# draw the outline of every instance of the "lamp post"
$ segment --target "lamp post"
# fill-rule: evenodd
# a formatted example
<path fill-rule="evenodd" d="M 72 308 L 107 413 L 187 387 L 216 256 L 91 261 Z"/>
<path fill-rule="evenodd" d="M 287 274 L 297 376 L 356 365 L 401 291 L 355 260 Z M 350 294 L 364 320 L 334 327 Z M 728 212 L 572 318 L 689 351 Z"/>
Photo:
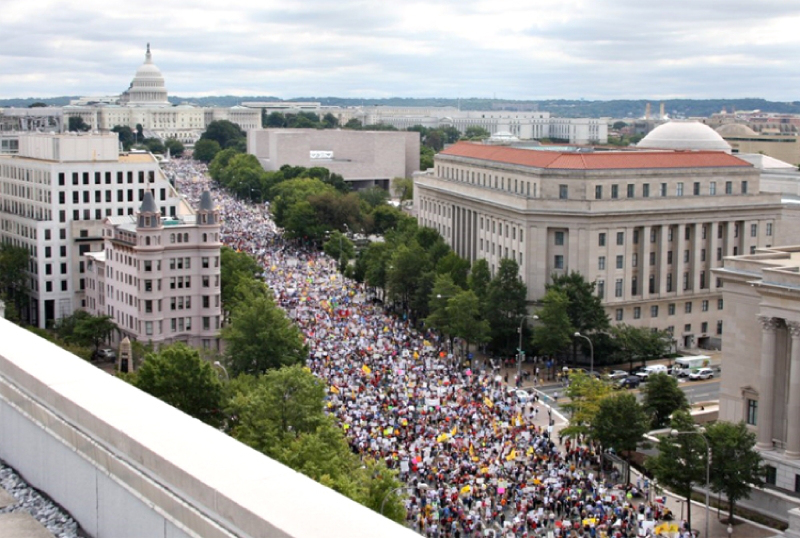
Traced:
<path fill-rule="evenodd" d="M 414 486 L 403 485 L 405 486 L 400 486 L 391 490 L 385 494 L 382 500 L 380 508 L 380 514 L 383 515 L 385 504 L 388 499 L 392 494 L 403 490 L 410 489 L 414 489 Z M 416 486 L 424 492 L 428 490 L 428 486 L 426 483 L 422 482 Z"/>
<path fill-rule="evenodd" d="M 518 330 L 519 336 L 519 342 L 517 358 L 517 377 L 518 383 L 521 378 L 521 365 L 523 353 L 522 349 L 523 327 L 526 318 L 530 318 L 535 321 L 539 319 L 538 315 L 533 315 L 527 314 L 522 316 Z"/>
<path fill-rule="evenodd" d="M 706 446 L 706 473 L 705 496 L 705 535 L 706 537 L 710 536 L 709 532 L 710 516 L 709 512 L 710 470 L 711 452 L 708 440 L 704 434 L 706 429 L 702 428 L 692 431 L 680 431 L 673 429 L 670 432 L 670 436 L 675 437 L 681 435 L 699 435 L 703 440 Z M 732 533 L 732 527 L 729 527 L 731 531 Z"/>
<path fill-rule="evenodd" d="M 590 348 L 590 375 L 592 376 L 594 375 L 594 371 L 593 364 L 594 366 L 593 349 L 593 345 L 591 340 L 587 336 L 583 335 L 579 332 L 575 332 L 574 337 L 578 338 L 582 338 L 586 340 L 589 344 Z"/>
<path fill-rule="evenodd" d="M 221 368 L 225 375 L 227 381 L 231 381 L 227 370 L 224 365 L 222 365 L 220 361 L 216 361 L 212 364 L 216 367 Z"/>

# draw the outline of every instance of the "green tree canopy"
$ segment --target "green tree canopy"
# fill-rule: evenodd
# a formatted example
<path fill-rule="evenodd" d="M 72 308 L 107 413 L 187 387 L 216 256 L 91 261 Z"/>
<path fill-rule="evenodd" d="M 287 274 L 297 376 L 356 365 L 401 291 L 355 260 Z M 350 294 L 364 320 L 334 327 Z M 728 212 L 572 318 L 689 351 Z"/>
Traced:
<path fill-rule="evenodd" d="M 205 132 L 201 136 L 201 140 L 213 140 L 217 142 L 221 148 L 227 148 L 239 146 L 242 140 L 246 140 L 246 135 L 242 129 L 236 124 L 227 120 L 215 120 L 207 125 Z"/>
<path fill-rule="evenodd" d="M 233 305 L 236 290 L 239 284 L 243 281 L 249 281 L 256 280 L 262 269 L 252 256 L 244 252 L 238 252 L 224 245 L 221 249 L 221 265 L 220 269 L 221 277 L 221 297 L 223 308 L 228 311 Z"/>
<path fill-rule="evenodd" d="M 261 374 L 269 370 L 288 365 L 298 364 L 306 359 L 308 351 L 303 341 L 303 337 L 299 330 L 275 304 L 269 292 L 259 293 L 253 291 L 252 285 L 242 281 L 236 289 L 243 297 L 231 311 L 229 324 L 222 329 L 222 337 L 226 343 L 226 362 L 231 375 L 248 374 Z"/>
<path fill-rule="evenodd" d="M 567 313 L 573 330 L 585 335 L 599 331 L 603 331 L 609 328 L 610 323 L 600 298 L 595 291 L 595 283 L 586 281 L 580 273 L 573 271 L 568 274 L 553 275 L 553 283 L 546 285 L 546 290 L 556 289 L 565 293 L 568 300 L 567 307 Z M 585 341 L 576 338 L 573 342 L 573 355 L 575 355 L 578 345 L 584 345 Z"/>
<path fill-rule="evenodd" d="M 86 132 L 90 130 L 92 126 L 84 122 L 83 117 L 77 116 L 70 116 L 68 120 L 68 131 L 73 132 Z"/>
<path fill-rule="evenodd" d="M 565 293 L 556 289 L 549 289 L 542 300 L 542 307 L 537 312 L 540 326 L 533 334 L 533 346 L 543 354 L 553 356 L 559 354 L 571 344 L 575 330 L 571 323 L 567 313 L 568 299 Z"/>
<path fill-rule="evenodd" d="M 7 307 L 13 306 L 15 311 L 14 315 L 18 316 L 27 309 L 29 303 L 28 272 L 30 254 L 27 248 L 2 242 L 0 246 L 0 298 L 6 303 Z M 11 314 L 11 308 L 9 308 L 8 315 L 9 320 L 15 318 Z"/>
<path fill-rule="evenodd" d="M 452 335 L 463 340 L 466 344 L 467 354 L 471 343 L 481 344 L 487 342 L 490 336 L 490 329 L 489 322 L 482 317 L 480 302 L 474 292 L 470 290 L 459 291 L 459 292 L 447 302 L 446 312 L 449 318 L 449 326 Z"/>
<path fill-rule="evenodd" d="M 164 348 L 155 353 L 149 353 L 133 377 L 135 386 L 186 413 L 210 425 L 218 427 L 222 420 L 223 393 L 218 374 L 210 363 L 200 357 L 199 351 L 182 343 L 177 343 Z"/>
<path fill-rule="evenodd" d="M 165 150 L 165 147 L 162 141 L 158 138 L 147 138 L 142 141 L 142 145 L 151 153 L 156 154 L 163 154 Z"/>
<path fill-rule="evenodd" d="M 666 331 L 654 331 L 647 327 L 634 327 L 623 323 L 613 326 L 610 331 L 617 349 L 616 355 L 617 360 L 627 360 L 632 367 L 634 361 L 641 360 L 643 365 L 648 360 L 660 359 L 669 351 L 670 338 Z"/>
<path fill-rule="evenodd" d="M 696 432 L 694 421 L 688 412 L 679 411 L 675 415 L 672 422 L 672 427 L 679 432 L 692 432 L 692 434 L 683 433 L 676 436 L 667 435 L 660 437 L 657 455 L 646 459 L 646 467 L 653 474 L 660 484 L 670 489 L 687 501 L 687 520 L 691 529 L 691 496 L 694 485 L 705 483 L 706 471 L 706 444 Z"/>
<path fill-rule="evenodd" d="M 661 428 L 669 424 L 671 415 L 677 411 L 689 409 L 689 405 L 685 394 L 679 387 L 676 379 L 664 373 L 650 374 L 641 391 L 643 395 L 643 407 L 651 419 L 653 429 Z"/>
<path fill-rule="evenodd" d="M 570 401 L 560 406 L 570 414 L 570 424 L 562 431 L 568 435 L 591 435 L 593 427 L 596 423 L 596 417 L 600 409 L 601 402 L 610 395 L 612 390 L 610 385 L 595 377 L 587 375 L 580 371 L 575 371 L 570 376 L 570 383 L 566 391 Z"/>
<path fill-rule="evenodd" d="M 111 317 L 106 315 L 94 316 L 83 310 L 77 310 L 72 315 L 59 319 L 55 326 L 55 331 L 59 338 L 68 343 L 88 347 L 93 347 L 95 352 L 99 350 L 100 345 L 109 339 L 113 331 L 118 329 Z"/>
<path fill-rule="evenodd" d="M 170 154 L 174 157 L 181 157 L 185 149 L 183 143 L 178 140 L 174 138 L 168 138 L 164 143 L 165 150 L 169 150 Z"/>
<path fill-rule="evenodd" d="M 739 500 L 749 498 L 752 487 L 763 487 L 764 470 L 760 453 L 755 449 L 756 435 L 748 430 L 745 422 L 733 423 L 719 421 L 707 427 L 707 437 L 710 444 L 712 454 L 711 463 L 711 488 L 714 492 L 724 494 L 728 501 L 729 522 L 733 523 L 735 505 Z"/>
<path fill-rule="evenodd" d="M 527 289 L 519 275 L 519 267 L 516 261 L 510 258 L 503 258 L 500 262 L 497 273 L 488 286 L 487 304 L 491 305 L 486 314 L 491 327 L 491 347 L 495 350 L 508 354 L 512 354 L 517 345 L 517 332 L 520 320 L 526 313 L 526 299 Z"/>
<path fill-rule="evenodd" d="M 128 151 L 132 147 L 135 142 L 134 132 L 129 126 L 117 125 L 110 130 L 113 132 L 117 133 L 124 150 Z"/>
<path fill-rule="evenodd" d="M 464 136 L 469 139 L 484 139 L 489 137 L 490 133 L 484 127 L 480 126 L 471 126 L 467 127 L 464 133 Z"/>
<path fill-rule="evenodd" d="M 210 163 L 221 150 L 219 143 L 214 140 L 202 139 L 195 142 L 193 153 L 193 157 L 198 160 L 205 163 Z"/>
<path fill-rule="evenodd" d="M 628 474 L 630 470 L 630 456 L 649 428 L 649 418 L 633 393 L 618 393 L 601 400 L 597 411 L 591 424 L 591 437 L 598 441 L 604 449 L 613 449 L 619 454 L 623 454 L 628 464 Z M 629 473 L 625 481 L 627 482 L 631 479 Z"/>
<path fill-rule="evenodd" d="M 397 177 L 392 180 L 392 189 L 395 196 L 399 198 L 401 202 L 404 201 L 413 199 L 413 188 L 414 184 L 413 179 Z"/>

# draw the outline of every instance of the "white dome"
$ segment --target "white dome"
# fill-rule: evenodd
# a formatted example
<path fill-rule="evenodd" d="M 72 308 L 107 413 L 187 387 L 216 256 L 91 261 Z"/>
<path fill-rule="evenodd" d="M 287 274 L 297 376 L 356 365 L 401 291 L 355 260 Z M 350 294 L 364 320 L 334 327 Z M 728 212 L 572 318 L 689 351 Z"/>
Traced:
<path fill-rule="evenodd" d="M 696 121 L 670 121 L 655 128 L 637 144 L 637 148 L 656 149 L 687 150 L 706 150 L 731 152 L 731 146 L 711 127 Z"/>
<path fill-rule="evenodd" d="M 146 54 L 145 62 L 138 68 L 129 88 L 120 96 L 120 103 L 135 106 L 169 106 L 168 95 L 163 75 L 159 69 L 152 61 L 149 43 L 148 42 Z"/>

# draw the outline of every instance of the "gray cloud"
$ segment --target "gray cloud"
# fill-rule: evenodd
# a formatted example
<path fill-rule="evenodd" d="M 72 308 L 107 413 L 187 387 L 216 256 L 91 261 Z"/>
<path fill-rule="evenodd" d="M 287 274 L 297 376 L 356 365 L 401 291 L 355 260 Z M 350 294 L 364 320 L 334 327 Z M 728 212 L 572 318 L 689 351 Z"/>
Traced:
<path fill-rule="evenodd" d="M 144 56 L 144 43 L 152 42 L 155 63 L 163 70 L 171 94 L 185 96 L 223 94 L 294 96 L 325 95 L 374 97 L 395 96 L 428 97 L 572 98 L 603 99 L 634 97 L 731 97 L 754 96 L 777 100 L 800 100 L 800 68 L 795 57 L 800 47 L 800 6 L 784 0 L 673 0 L 669 4 L 634 0 L 563 0 L 557 3 L 534 0 L 463 0 L 405 1 L 398 3 L 361 0 L 275 2 L 242 0 L 231 7 L 207 0 L 172 0 L 156 9 L 119 11 L 102 0 L 9 0 L 0 27 L 0 97 L 113 94 L 124 90 Z"/>

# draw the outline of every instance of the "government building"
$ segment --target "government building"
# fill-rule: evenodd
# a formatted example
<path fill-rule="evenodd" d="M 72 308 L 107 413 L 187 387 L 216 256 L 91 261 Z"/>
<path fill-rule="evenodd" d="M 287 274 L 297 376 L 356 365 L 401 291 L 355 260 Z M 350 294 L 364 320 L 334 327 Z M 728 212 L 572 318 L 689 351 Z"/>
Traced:
<path fill-rule="evenodd" d="M 502 258 L 516 259 L 531 303 L 540 300 L 553 276 L 575 271 L 594 283 L 610 318 L 615 322 L 670 331 L 678 348 L 719 348 L 724 331 L 722 281 L 711 273 L 726 257 L 747 254 L 785 242 L 793 230 L 784 225 L 787 218 L 797 223 L 796 210 L 784 208 L 781 194 L 760 192 L 760 170 L 730 153 L 730 146 L 712 129 L 696 122 L 671 122 L 656 129 L 640 142 L 640 148 L 624 151 L 569 152 L 526 149 L 461 142 L 436 155 L 434 168 L 415 177 L 414 204 L 419 224 L 437 229 L 458 254 L 471 262 L 484 257 L 494 274 Z"/>
<path fill-rule="evenodd" d="M 29 289 L 31 298 L 29 311 L 21 314 L 30 324 L 43 328 L 85 306 L 86 272 L 84 254 L 103 249 L 103 220 L 112 217 L 126 217 L 134 214 L 142 203 L 146 193 L 151 193 L 161 215 L 177 218 L 194 212 L 175 190 L 163 173 L 154 157 L 148 153 L 120 153 L 117 134 L 60 134 L 24 133 L 19 135 L 19 149 L 17 155 L 0 155 L 0 241 L 26 248 L 31 256 Z"/>
<path fill-rule="evenodd" d="M 151 192 L 146 190 L 140 207 L 134 215 L 110 216 L 103 220 L 101 234 L 103 241 L 103 250 L 85 253 L 86 271 L 85 309 L 93 315 L 110 315 L 120 329 L 120 336 L 159 346 L 180 341 L 198 348 L 219 350 L 219 333 L 221 324 L 220 281 L 220 218 L 208 191 L 203 192 L 197 213 L 175 217 L 163 217 Z"/>

